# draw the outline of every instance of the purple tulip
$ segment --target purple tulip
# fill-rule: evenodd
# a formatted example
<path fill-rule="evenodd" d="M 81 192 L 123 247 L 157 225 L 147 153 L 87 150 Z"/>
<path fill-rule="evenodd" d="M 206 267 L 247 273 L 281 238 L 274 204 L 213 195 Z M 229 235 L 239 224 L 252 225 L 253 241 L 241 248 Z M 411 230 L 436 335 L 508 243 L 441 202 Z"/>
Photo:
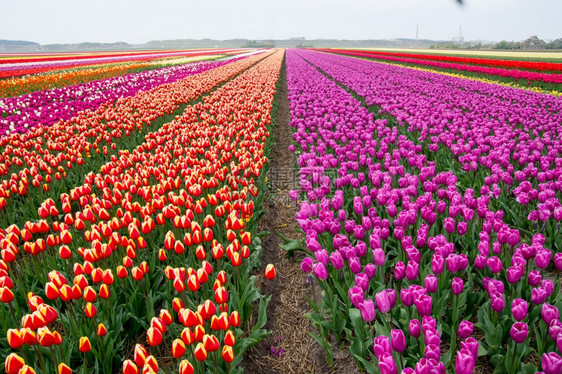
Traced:
<path fill-rule="evenodd" d="M 487 264 L 487 258 L 486 256 L 481 254 L 482 255 L 477 255 L 474 261 L 474 267 L 479 270 L 482 270 L 486 268 Z"/>
<path fill-rule="evenodd" d="M 424 285 L 428 293 L 435 293 L 437 290 L 437 286 L 438 280 L 436 276 L 432 274 L 430 274 L 425 278 L 424 283 Z"/>
<path fill-rule="evenodd" d="M 557 307 L 549 304 L 545 302 L 542 306 L 541 313 L 542 318 L 544 322 L 548 325 L 554 320 L 558 320 L 559 318 L 559 311 Z"/>
<path fill-rule="evenodd" d="M 505 299 L 504 294 L 500 293 L 495 293 L 491 295 L 491 306 L 493 310 L 499 313 L 505 308 Z"/>
<path fill-rule="evenodd" d="M 458 223 L 457 230 L 459 234 L 459 235 L 463 236 L 467 231 L 467 223 L 463 221 L 462 221 Z"/>
<path fill-rule="evenodd" d="M 415 374 L 445 374 L 445 369 L 442 362 L 437 361 L 439 360 L 425 358 L 421 358 L 415 365 Z M 443 369 L 441 370 L 441 366 Z"/>
<path fill-rule="evenodd" d="M 370 263 L 364 266 L 364 272 L 368 277 L 370 279 L 374 278 L 374 277 L 376 273 L 376 267 L 374 264 Z"/>
<path fill-rule="evenodd" d="M 546 249 L 542 249 L 538 251 L 536 256 L 535 259 L 536 264 L 539 268 L 544 269 L 548 267 L 552 258 L 552 252 Z"/>
<path fill-rule="evenodd" d="M 373 350 L 376 357 L 380 360 L 380 358 L 383 354 L 387 353 L 388 354 L 392 354 L 392 350 L 390 340 L 387 336 L 378 336 L 374 338 L 373 343 Z"/>
<path fill-rule="evenodd" d="M 382 248 L 376 248 L 371 252 L 373 253 L 374 263 L 379 266 L 381 266 L 385 264 L 385 254 Z"/>
<path fill-rule="evenodd" d="M 359 304 L 359 309 L 361 313 L 362 317 L 364 321 L 369 322 L 373 321 L 375 318 L 375 306 L 373 300 L 369 299 L 368 299 L 364 301 L 365 302 Z"/>
<path fill-rule="evenodd" d="M 440 349 L 439 345 L 432 344 L 428 344 L 425 348 L 424 355 L 425 358 L 430 359 L 437 361 L 440 359 Z"/>
<path fill-rule="evenodd" d="M 308 257 L 307 257 L 303 259 L 301 263 L 301 270 L 307 273 L 311 273 L 312 271 L 312 267 L 314 263 L 314 261 L 312 258 Z"/>
<path fill-rule="evenodd" d="M 435 330 L 436 332 L 436 319 L 430 316 L 423 316 L 422 319 L 422 329 L 424 332 L 430 330 Z"/>
<path fill-rule="evenodd" d="M 359 305 L 364 302 L 364 290 L 357 286 L 355 286 L 348 290 L 348 295 L 351 301 L 355 308 L 359 308 Z"/>
<path fill-rule="evenodd" d="M 406 267 L 406 278 L 411 281 L 415 280 L 418 276 L 419 270 L 419 265 L 418 263 L 413 261 L 409 261 Z"/>
<path fill-rule="evenodd" d="M 415 319 L 411 319 L 409 323 L 409 332 L 413 337 L 418 338 L 421 334 L 421 326 L 419 320 Z"/>
<path fill-rule="evenodd" d="M 447 233 L 452 234 L 454 231 L 455 233 L 455 221 L 453 218 L 449 217 L 448 217 L 444 219 L 444 226 L 443 226 Z"/>
<path fill-rule="evenodd" d="M 455 364 L 455 373 L 460 374 L 472 374 L 474 370 L 475 364 L 475 358 L 469 350 L 465 349 L 460 349 L 457 353 Z"/>
<path fill-rule="evenodd" d="M 464 288 L 464 284 L 463 280 L 457 277 L 455 277 L 452 282 L 451 288 L 454 295 L 458 295 L 462 293 Z"/>
<path fill-rule="evenodd" d="M 321 280 L 325 280 L 327 279 L 329 275 L 327 270 L 323 263 L 319 262 L 318 262 L 313 265 L 313 270 L 314 274 L 317 278 Z"/>
<path fill-rule="evenodd" d="M 528 327 L 527 323 L 523 322 L 517 322 L 512 325 L 512 326 L 510 330 L 510 335 L 513 340 L 517 343 L 522 343 L 526 340 L 528 333 Z"/>
<path fill-rule="evenodd" d="M 423 316 L 426 315 L 431 315 L 432 305 L 432 299 L 430 296 L 426 295 L 421 295 L 413 301 L 419 314 Z"/>
<path fill-rule="evenodd" d="M 562 252 L 559 252 L 554 255 L 554 265 L 555 267 L 558 271 L 562 271 Z"/>
<path fill-rule="evenodd" d="M 375 299 L 378 310 L 379 309 L 380 313 L 386 313 L 390 310 L 391 306 L 391 305 L 388 293 L 384 290 L 383 291 L 377 292 L 375 296 Z"/>
<path fill-rule="evenodd" d="M 524 267 L 522 266 L 513 266 L 507 269 L 507 279 L 509 283 L 514 284 L 518 283 L 521 278 L 523 277 L 524 273 Z"/>
<path fill-rule="evenodd" d="M 461 348 L 467 349 L 472 353 L 473 357 L 478 357 L 478 348 L 479 344 L 478 341 L 471 337 L 468 338 L 461 342 Z"/>
<path fill-rule="evenodd" d="M 528 310 L 528 305 L 526 301 L 522 299 L 514 299 L 512 303 L 511 309 L 512 311 L 513 316 L 517 321 L 521 321 L 526 318 Z"/>
<path fill-rule="evenodd" d="M 400 261 L 396 263 L 395 268 L 395 278 L 399 281 L 403 280 L 405 276 L 405 272 L 406 268 L 405 264 L 401 261 Z"/>
<path fill-rule="evenodd" d="M 332 264 L 332 265 L 335 269 L 339 270 L 343 269 L 344 265 L 344 260 L 340 252 L 339 251 L 335 251 L 330 254 L 330 260 Z"/>
<path fill-rule="evenodd" d="M 493 273 L 496 274 L 500 272 L 501 272 L 503 266 L 501 260 L 497 257 L 493 256 L 493 257 L 488 258 L 488 266 Z"/>
<path fill-rule="evenodd" d="M 468 338 L 473 332 L 474 327 L 473 323 L 469 321 L 463 320 L 459 325 L 458 331 L 457 331 L 460 338 L 463 339 Z"/>
<path fill-rule="evenodd" d="M 391 344 L 394 351 L 402 353 L 406 348 L 406 339 L 404 333 L 401 329 L 394 329 L 392 330 L 391 331 Z"/>
<path fill-rule="evenodd" d="M 543 304 L 546 300 L 548 296 L 547 291 L 542 288 L 538 287 L 539 288 L 533 288 L 531 291 L 531 302 L 534 304 L 538 305 Z"/>
<path fill-rule="evenodd" d="M 400 292 L 400 298 L 403 304 L 408 307 L 412 306 L 414 302 L 413 299 L 413 295 L 410 289 L 401 289 Z"/>
<path fill-rule="evenodd" d="M 357 274 L 362 271 L 362 266 L 360 261 L 358 257 L 354 256 L 353 256 L 348 259 L 348 261 L 350 270 L 355 274 Z"/>
<path fill-rule="evenodd" d="M 441 337 L 439 333 L 436 329 L 432 328 L 428 328 L 430 329 L 424 329 L 424 341 L 426 345 L 430 345 L 430 344 L 438 346 L 440 346 L 441 341 Z"/>
<path fill-rule="evenodd" d="M 446 258 L 447 270 L 448 268 L 449 272 L 454 273 L 458 271 L 459 267 L 459 260 L 457 255 L 453 254 L 449 254 Z"/>
<path fill-rule="evenodd" d="M 541 365 L 545 374 L 560 374 L 562 371 L 562 358 L 558 354 L 554 352 L 544 353 L 542 357 L 542 361 Z"/>
<path fill-rule="evenodd" d="M 445 261 L 443 257 L 439 255 L 435 254 L 434 254 L 432 258 L 431 268 L 432 268 L 433 273 L 437 275 L 442 273 L 444 271 Z"/>
<path fill-rule="evenodd" d="M 553 341 L 556 341 L 557 337 L 559 334 L 562 335 L 562 322 L 555 320 L 553 322 L 552 320 L 549 326 L 549 332 L 550 336 Z"/>
<path fill-rule="evenodd" d="M 540 273 L 538 271 L 534 270 L 530 271 L 528 277 L 528 282 L 531 287 L 536 287 L 540 285 L 542 281 L 542 277 Z"/>
<path fill-rule="evenodd" d="M 377 359 L 379 360 L 378 365 L 381 374 L 398 374 L 398 369 L 391 353 L 384 353 Z"/>

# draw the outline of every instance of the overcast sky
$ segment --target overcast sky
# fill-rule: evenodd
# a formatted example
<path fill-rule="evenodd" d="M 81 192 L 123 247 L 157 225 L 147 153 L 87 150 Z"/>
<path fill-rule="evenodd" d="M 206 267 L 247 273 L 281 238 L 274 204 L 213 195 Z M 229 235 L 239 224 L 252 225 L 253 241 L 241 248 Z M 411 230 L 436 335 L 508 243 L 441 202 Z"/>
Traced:
<path fill-rule="evenodd" d="M 143 43 L 152 40 L 193 38 L 231 39 L 236 38 L 261 39 L 284 39 L 292 37 L 350 39 L 416 38 L 416 25 L 419 25 L 419 38 L 446 40 L 458 36 L 461 24 L 465 40 L 477 40 L 494 41 L 507 40 L 520 41 L 534 34 L 546 40 L 562 37 L 562 0 L 464 0 L 465 5 L 461 6 L 454 0 L 221 0 L 0 0 L 0 39 L 36 41 L 40 43 L 113 42 Z"/>

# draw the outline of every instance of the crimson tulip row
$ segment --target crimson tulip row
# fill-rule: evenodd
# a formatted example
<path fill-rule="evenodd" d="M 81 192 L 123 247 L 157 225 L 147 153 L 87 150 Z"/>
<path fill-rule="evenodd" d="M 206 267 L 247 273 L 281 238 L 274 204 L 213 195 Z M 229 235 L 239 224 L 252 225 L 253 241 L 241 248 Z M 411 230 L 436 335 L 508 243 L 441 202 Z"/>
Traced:
<path fill-rule="evenodd" d="M 547 232 L 519 229 L 510 214 L 502 212 L 500 202 L 512 204 L 506 187 L 486 176 L 486 172 L 501 173 L 498 168 L 456 166 L 467 161 L 461 155 L 482 143 L 481 136 L 505 134 L 507 125 L 497 120 L 494 132 L 479 133 L 477 119 L 484 114 L 489 122 L 493 115 L 490 111 L 516 113 L 519 119 L 526 118 L 525 131 L 559 115 L 554 110 L 529 120 L 526 106 L 543 97 L 408 69 L 311 51 L 290 51 L 287 55 L 287 73 L 295 144 L 289 148 L 296 153 L 301 172 L 300 189 L 292 193 L 294 199 L 303 199 L 296 218 L 305 234 L 310 256 L 302 262 L 302 269 L 316 279 L 323 291 L 321 300 L 313 303 L 314 312 L 309 316 L 322 335 L 317 339 L 330 354 L 329 334 L 347 339 L 356 364 L 370 372 L 397 373 L 445 372 L 448 368 L 458 373 L 472 373 L 480 355 L 486 355 L 493 364 L 508 372 L 536 371 L 537 367 L 524 361 L 532 352 L 540 357 L 543 372 L 556 373 L 562 362 L 556 350 L 560 348 L 560 286 L 547 273 L 562 271 L 562 255 L 552 251 L 557 239 Z M 503 100 L 490 109 L 486 96 L 475 93 L 476 85 L 481 93 L 494 90 L 503 95 L 513 95 L 526 104 Z M 455 136 L 462 136 L 468 146 L 459 154 L 450 155 L 446 147 L 463 146 L 451 140 Z M 506 142 L 494 141 L 486 151 L 495 159 Z M 457 104 L 474 106 L 471 110 L 446 112 Z M 546 110 L 544 101 L 558 105 L 555 98 L 545 97 L 535 106 Z M 556 156 L 552 156 L 550 176 L 557 179 Z M 553 205 L 558 193 L 554 181 L 541 188 L 554 188 Z M 521 157 L 524 153 L 524 138 L 520 137 Z M 485 335 L 482 339 L 473 333 L 476 328 Z M 529 179 L 529 184 L 546 182 Z M 481 161 L 487 159 L 481 149 Z M 441 349 L 448 340 L 448 350 Z M 533 137 L 542 138 L 538 130 Z"/>

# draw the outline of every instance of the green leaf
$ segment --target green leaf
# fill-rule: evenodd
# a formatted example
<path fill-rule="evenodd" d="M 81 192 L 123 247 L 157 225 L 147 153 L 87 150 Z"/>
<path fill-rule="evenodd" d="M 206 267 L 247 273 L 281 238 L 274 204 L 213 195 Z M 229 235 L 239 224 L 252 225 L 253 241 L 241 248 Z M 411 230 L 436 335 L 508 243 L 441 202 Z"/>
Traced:
<path fill-rule="evenodd" d="M 379 372 L 378 369 L 373 363 L 366 360 L 362 357 L 360 355 L 356 355 L 354 354 L 353 356 L 356 361 L 356 362 L 360 362 L 364 369 L 370 374 L 374 374 Z"/>

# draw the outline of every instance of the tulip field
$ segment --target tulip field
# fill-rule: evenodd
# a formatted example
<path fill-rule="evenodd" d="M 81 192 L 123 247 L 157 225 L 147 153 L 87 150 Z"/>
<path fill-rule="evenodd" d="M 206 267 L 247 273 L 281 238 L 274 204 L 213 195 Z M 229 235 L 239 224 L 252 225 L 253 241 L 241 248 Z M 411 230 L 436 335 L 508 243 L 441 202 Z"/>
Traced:
<path fill-rule="evenodd" d="M 327 364 L 321 372 L 337 372 L 335 350 L 349 351 L 347 365 L 364 373 L 562 373 L 562 294 L 559 287 L 562 262 L 562 97 L 424 69 L 431 64 L 449 68 L 549 83 L 550 92 L 562 82 L 562 64 L 347 50 L 281 49 L 230 50 L 154 51 L 0 57 L 0 354 L 7 374 L 43 373 L 208 374 L 244 372 L 246 356 L 278 332 L 269 330 L 268 320 L 283 318 L 268 312 L 272 295 L 263 284 L 278 281 L 275 264 L 265 264 L 262 238 L 276 230 L 263 225 L 266 200 L 272 193 L 271 154 L 282 136 L 291 142 L 285 151 L 298 176 L 288 195 L 297 207 L 295 236 L 283 239 L 309 297 L 301 302 L 309 307 L 310 335 Z M 286 100 L 289 132 L 279 131 L 278 101 Z M 296 342 L 283 342 L 285 349 L 271 348 L 271 360 L 280 359 Z M 286 76 L 286 98 L 279 95 Z M 421 68 L 395 64 L 399 59 Z"/>

